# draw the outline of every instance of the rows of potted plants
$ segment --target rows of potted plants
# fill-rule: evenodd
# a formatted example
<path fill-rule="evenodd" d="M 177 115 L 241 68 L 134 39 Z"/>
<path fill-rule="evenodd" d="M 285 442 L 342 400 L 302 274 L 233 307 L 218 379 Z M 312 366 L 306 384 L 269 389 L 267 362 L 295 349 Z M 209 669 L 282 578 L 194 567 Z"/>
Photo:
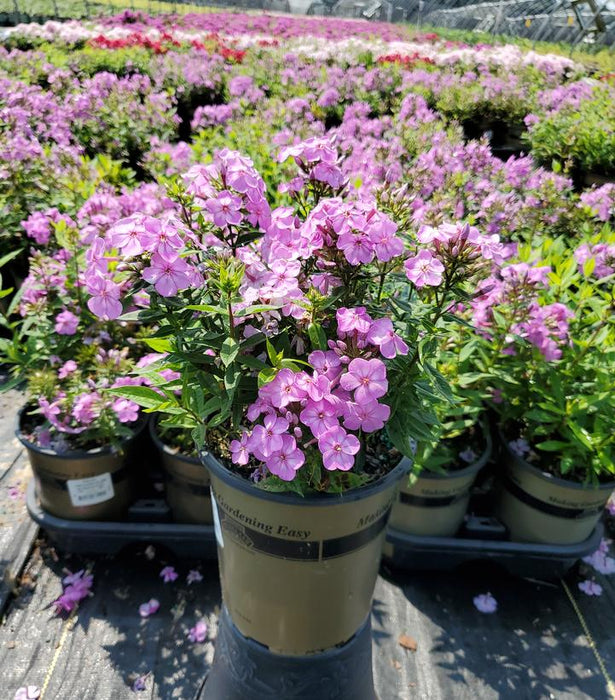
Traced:
<path fill-rule="evenodd" d="M 615 485 L 613 405 L 615 235 L 612 229 L 615 192 L 610 184 L 577 192 L 568 176 L 542 168 L 530 156 L 501 161 L 485 139 L 468 139 L 460 122 L 471 114 L 455 94 L 480 103 L 476 86 L 499 118 L 523 95 L 529 111 L 571 102 L 585 69 L 559 57 L 543 56 L 536 71 L 522 52 L 440 45 L 434 37 L 422 41 L 417 61 L 375 60 L 418 46 L 382 29 L 370 53 L 363 38 L 348 42 L 347 31 L 365 24 L 240 18 L 232 35 L 208 37 L 214 26 L 197 24 L 198 37 L 164 19 L 125 15 L 102 26 L 53 27 L 41 37 L 23 27 L 15 32 L 38 46 L 3 52 L 0 65 L 16 69 L 0 105 L 9 118 L 2 137 L 9 248 L 29 247 L 27 277 L 3 293 L 2 359 L 13 367 L 12 387 L 26 380 L 27 403 L 17 431 L 30 454 L 41 504 L 51 515 L 120 521 L 150 467 L 148 435 L 158 447 L 167 473 L 167 499 L 180 522 L 214 522 L 224 601 L 222 643 L 263 670 L 258 678 L 234 675 L 231 652 L 219 651 L 209 684 L 211 697 L 245 696 L 256 688 L 282 694 L 290 676 L 267 671 L 269 655 L 295 675 L 307 655 L 320 673 L 306 676 L 303 691 L 314 694 L 339 654 L 364 655 L 370 606 L 389 514 L 393 529 L 414 535 L 454 536 L 462 526 L 476 478 L 488 485 L 489 508 L 515 541 L 573 545 L 589 538 Z M 166 31 L 164 52 L 133 37 Z M 279 22 L 288 36 L 285 43 L 264 34 Z M 28 143 L 25 168 L 16 167 L 11 155 Z M 80 74 L 78 55 L 103 69 Z M 360 694 L 351 697 L 372 697 L 368 677 Z"/>

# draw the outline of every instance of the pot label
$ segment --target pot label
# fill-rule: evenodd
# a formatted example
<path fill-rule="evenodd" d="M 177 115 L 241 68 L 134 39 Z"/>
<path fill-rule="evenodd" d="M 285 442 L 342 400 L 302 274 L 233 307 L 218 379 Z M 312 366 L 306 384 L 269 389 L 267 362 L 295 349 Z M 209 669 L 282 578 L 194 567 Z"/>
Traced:
<path fill-rule="evenodd" d="M 68 480 L 66 483 L 72 505 L 76 507 L 95 505 L 112 499 L 115 495 L 114 491 L 112 478 L 110 473 L 105 473 L 100 475 L 88 478 Z"/>
<path fill-rule="evenodd" d="M 217 505 L 213 490 L 211 490 L 210 493 L 212 505 L 212 509 L 214 525 L 215 536 L 218 544 L 222 549 L 224 546 L 220 521 Z"/>

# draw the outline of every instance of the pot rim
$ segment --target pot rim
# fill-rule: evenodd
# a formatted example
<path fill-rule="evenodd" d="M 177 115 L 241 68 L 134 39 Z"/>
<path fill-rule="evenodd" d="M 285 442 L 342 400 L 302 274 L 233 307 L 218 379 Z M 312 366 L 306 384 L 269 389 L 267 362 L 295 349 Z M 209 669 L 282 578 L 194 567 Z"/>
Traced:
<path fill-rule="evenodd" d="M 485 422 L 481 418 L 476 422 L 480 424 L 485 441 L 485 446 L 481 455 L 477 460 L 460 470 L 456 470 L 452 471 L 448 470 L 444 473 L 435 472 L 422 468 L 416 472 L 417 479 L 428 479 L 441 480 L 465 477 L 477 472 L 484 467 L 491 456 L 493 448 L 493 442 L 491 436 L 491 432 Z"/>
<path fill-rule="evenodd" d="M 409 458 L 403 457 L 399 463 L 385 475 L 376 482 L 340 493 L 327 493 L 311 494 L 304 496 L 291 492 L 280 493 L 267 491 L 259 488 L 251 482 L 232 472 L 221 464 L 219 460 L 210 452 L 204 449 L 201 453 L 201 459 L 203 463 L 210 471 L 211 475 L 219 478 L 227 484 L 253 497 L 289 505 L 325 506 L 337 503 L 357 501 L 384 490 L 410 470 L 412 463 Z"/>
<path fill-rule="evenodd" d="M 576 481 L 559 477 L 544 471 L 534 466 L 518 455 L 511 449 L 502 431 L 501 426 L 498 426 L 498 435 L 508 458 L 514 465 L 525 471 L 530 473 L 544 481 L 563 487 L 576 490 L 587 491 L 611 491 L 615 490 L 615 479 L 607 482 L 596 485 L 589 485 Z"/>
<path fill-rule="evenodd" d="M 156 430 L 157 425 L 160 417 L 157 415 L 150 420 L 148 426 L 149 434 L 158 450 L 172 457 L 196 466 L 202 465 L 201 459 L 184 454 L 180 452 L 175 452 L 167 443 L 163 442 Z"/>
<path fill-rule="evenodd" d="M 87 450 L 71 450 L 64 453 L 60 453 L 49 448 L 43 448 L 27 439 L 24 435 L 21 428 L 22 422 L 28 408 L 28 404 L 24 404 L 19 410 L 17 414 L 14 433 L 18 440 L 28 449 L 39 454 L 69 460 L 108 455 L 113 453 L 111 445 L 105 445 Z M 132 435 L 121 440 L 120 445 L 127 446 L 142 433 L 148 421 L 148 417 L 142 414 L 136 422 L 136 425 Z"/>

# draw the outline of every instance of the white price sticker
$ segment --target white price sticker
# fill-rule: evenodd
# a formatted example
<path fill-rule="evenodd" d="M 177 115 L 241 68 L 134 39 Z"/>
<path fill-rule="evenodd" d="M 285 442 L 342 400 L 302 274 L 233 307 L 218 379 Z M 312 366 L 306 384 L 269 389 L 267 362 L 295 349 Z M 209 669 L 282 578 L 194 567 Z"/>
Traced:
<path fill-rule="evenodd" d="M 67 485 L 71 502 L 73 506 L 77 507 L 88 506 L 98 504 L 112 499 L 115 495 L 113 485 L 112 478 L 110 473 L 106 473 L 92 477 L 67 481 Z"/>
<path fill-rule="evenodd" d="M 216 539 L 220 547 L 224 549 L 224 545 L 221 528 L 217 505 L 214 494 L 213 489 L 211 489 L 210 492 L 211 499 L 214 524 L 214 528 Z"/>

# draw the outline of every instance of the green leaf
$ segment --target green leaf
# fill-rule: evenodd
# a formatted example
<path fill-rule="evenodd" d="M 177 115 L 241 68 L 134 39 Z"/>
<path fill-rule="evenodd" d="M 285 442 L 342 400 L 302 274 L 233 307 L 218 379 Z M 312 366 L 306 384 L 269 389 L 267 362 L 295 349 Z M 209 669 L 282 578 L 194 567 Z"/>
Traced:
<path fill-rule="evenodd" d="M 569 443 L 561 441 L 555 440 L 550 440 L 535 444 L 536 447 L 544 451 L 557 452 L 564 450 L 569 447 L 570 447 Z"/>
<path fill-rule="evenodd" d="M 223 364 L 227 367 L 235 360 L 239 351 L 239 345 L 235 339 L 231 338 L 227 338 L 223 343 L 220 350 L 220 358 Z"/>
<path fill-rule="evenodd" d="M 130 399 L 142 407 L 156 409 L 167 401 L 166 397 L 162 396 L 151 388 L 142 386 L 126 386 L 115 388 L 110 390 L 111 394 L 124 398 Z"/>
<path fill-rule="evenodd" d="M 311 343 L 314 350 L 327 350 L 327 338 L 323 328 L 320 324 L 312 323 L 308 325 L 308 334 Z"/>
<path fill-rule="evenodd" d="M 168 353 L 173 351 L 173 346 L 171 338 L 150 338 L 145 338 L 145 343 L 156 352 L 163 353 Z"/>

